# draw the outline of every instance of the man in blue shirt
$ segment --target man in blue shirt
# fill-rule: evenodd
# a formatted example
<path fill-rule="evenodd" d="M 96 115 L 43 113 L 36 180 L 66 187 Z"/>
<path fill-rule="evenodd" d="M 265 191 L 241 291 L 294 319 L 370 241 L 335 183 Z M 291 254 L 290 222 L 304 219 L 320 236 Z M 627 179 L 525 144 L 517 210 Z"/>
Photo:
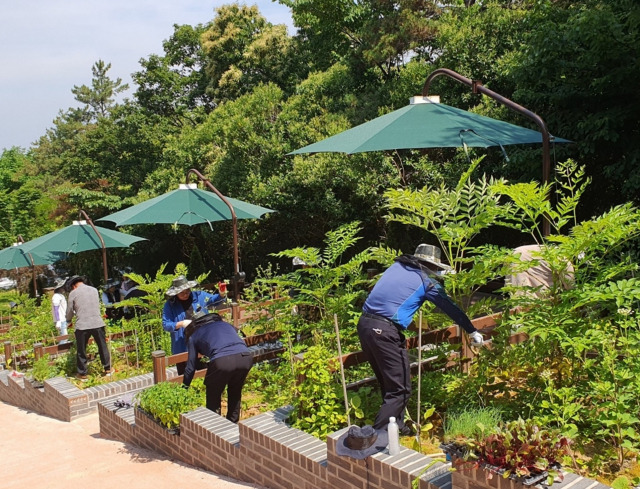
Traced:
<path fill-rule="evenodd" d="M 363 306 L 363 312 L 358 323 L 358 333 L 363 351 L 372 367 L 381 389 L 383 402 L 373 425 L 375 429 L 385 429 L 391 416 L 396 417 L 401 435 L 412 435 L 412 429 L 404 423 L 404 413 L 411 394 L 410 366 L 404 333 L 410 324 L 415 314 L 425 301 L 429 301 L 438 307 L 469 334 L 473 343 L 483 344 L 483 337 L 475 328 L 466 314 L 451 300 L 438 280 L 438 275 L 452 269 L 440 261 L 440 250 L 435 246 L 420 244 L 413 255 L 403 255 L 397 258 L 394 264 L 386 270 L 371 291 Z"/>
<path fill-rule="evenodd" d="M 163 329 L 171 334 L 171 354 L 183 353 L 187 351 L 184 335 L 184 328 L 190 324 L 195 314 L 206 313 L 209 308 L 213 309 L 217 305 L 222 303 L 225 299 L 219 294 L 212 294 L 202 291 L 192 291 L 192 288 L 198 285 L 197 281 L 189 281 L 182 275 L 173 280 L 172 285 L 166 292 L 168 299 L 163 308 L 162 323 Z M 183 375 L 185 364 L 181 363 L 177 365 L 178 374 Z"/>

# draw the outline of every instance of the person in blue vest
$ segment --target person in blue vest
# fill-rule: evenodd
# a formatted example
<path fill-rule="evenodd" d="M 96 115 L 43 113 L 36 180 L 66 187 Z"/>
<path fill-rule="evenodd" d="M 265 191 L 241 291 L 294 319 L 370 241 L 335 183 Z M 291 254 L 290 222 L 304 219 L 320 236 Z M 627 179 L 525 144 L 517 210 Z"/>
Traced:
<path fill-rule="evenodd" d="M 363 306 L 357 329 L 363 351 L 372 368 L 380 386 L 382 397 L 382 404 L 376 416 L 373 426 L 377 430 L 386 429 L 390 417 L 395 417 L 399 426 L 400 435 L 408 436 L 413 434 L 413 429 L 404 423 L 404 415 L 411 393 L 410 365 L 404 332 L 409 326 L 415 314 L 425 301 L 430 301 L 468 333 L 472 344 L 483 344 L 483 338 L 473 325 L 468 317 L 446 293 L 440 282 L 442 274 L 450 272 L 452 268 L 440 261 L 440 249 L 432 245 L 420 244 L 413 255 L 406 254 L 396 258 L 394 263 L 382 275 L 369 294 Z"/>
<path fill-rule="evenodd" d="M 183 385 L 188 388 L 191 382 L 196 369 L 199 355 L 203 355 L 209 360 L 204 382 L 206 389 L 206 407 L 219 414 L 221 409 L 221 398 L 223 391 L 227 388 L 227 409 L 226 418 L 233 423 L 238 423 L 240 417 L 242 389 L 248 374 L 253 365 L 253 357 L 245 343 L 234 326 L 224 321 L 217 313 L 212 313 L 196 319 L 185 328 L 185 336 L 188 349 L 188 361 L 184 372 Z"/>
<path fill-rule="evenodd" d="M 162 321 L 163 329 L 171 334 L 171 354 L 185 353 L 187 349 L 183 330 L 189 325 L 196 314 L 203 314 L 226 300 L 219 294 L 213 294 L 203 291 L 195 291 L 191 289 L 198 285 L 198 281 L 189 281 L 182 275 L 173 280 L 172 285 L 166 292 L 167 299 L 163 308 Z M 177 366 L 178 375 L 182 375 L 187 362 L 179 362 Z"/>

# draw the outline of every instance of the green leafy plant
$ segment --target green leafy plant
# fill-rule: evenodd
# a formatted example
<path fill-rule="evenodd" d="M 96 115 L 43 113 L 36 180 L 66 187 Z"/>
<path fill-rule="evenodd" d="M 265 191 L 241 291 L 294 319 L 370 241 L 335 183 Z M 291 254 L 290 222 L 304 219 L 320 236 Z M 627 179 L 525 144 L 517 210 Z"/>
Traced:
<path fill-rule="evenodd" d="M 294 363 L 294 370 L 297 376 L 303 376 L 303 380 L 297 385 L 295 397 L 293 401 L 294 408 L 291 415 L 292 426 L 311 434 L 321 439 L 326 439 L 327 435 L 346 425 L 347 418 L 341 386 L 336 373 L 330 371 L 327 367 L 334 355 L 320 344 L 309 348 L 300 361 Z"/>
<path fill-rule="evenodd" d="M 202 393 L 197 389 L 193 388 L 185 389 L 180 383 L 172 382 L 161 382 L 150 387 L 140 392 L 136 395 L 135 402 L 137 406 L 148 414 L 166 428 L 171 429 L 179 427 L 180 419 L 181 414 L 191 411 L 204 404 Z"/>
<path fill-rule="evenodd" d="M 49 360 L 48 355 L 45 355 L 36 360 L 34 360 L 32 369 L 31 374 L 34 380 L 38 382 L 42 382 L 57 375 L 59 370 L 53 365 L 49 365 Z"/>
<path fill-rule="evenodd" d="M 308 322 L 314 323 L 331 320 L 335 313 L 342 324 L 351 321 L 355 302 L 364 296 L 367 280 L 362 271 L 364 265 L 372 258 L 369 250 L 354 254 L 352 249 L 360 239 L 357 235 L 361 229 L 360 222 L 353 222 L 341 226 L 337 229 L 326 234 L 324 251 L 317 248 L 294 248 L 274 254 L 275 257 L 300 258 L 307 266 L 279 279 L 278 284 L 292 291 L 292 301 L 299 311 L 306 310 Z M 349 254 L 353 254 L 349 259 Z"/>
<path fill-rule="evenodd" d="M 419 190 L 403 189 L 390 189 L 385 194 L 389 211 L 387 218 L 390 222 L 396 222 L 422 229 L 438 242 L 443 254 L 443 258 L 458 272 L 445 276 L 445 286 L 453 298 L 464 304 L 471 317 L 489 305 L 481 301 L 471 306 L 469 299 L 482 285 L 505 274 L 508 251 L 495 246 L 485 246 L 475 250 L 472 243 L 489 227 L 509 223 L 511 218 L 494 189 L 496 185 L 507 183 L 483 177 L 477 181 L 471 181 L 471 171 L 467 171 L 460 179 L 455 189 L 450 189 L 443 185 L 437 188 L 424 188 Z M 481 161 L 476 159 L 471 165 L 472 169 Z M 431 322 L 435 314 L 431 313 L 429 320 Z"/>

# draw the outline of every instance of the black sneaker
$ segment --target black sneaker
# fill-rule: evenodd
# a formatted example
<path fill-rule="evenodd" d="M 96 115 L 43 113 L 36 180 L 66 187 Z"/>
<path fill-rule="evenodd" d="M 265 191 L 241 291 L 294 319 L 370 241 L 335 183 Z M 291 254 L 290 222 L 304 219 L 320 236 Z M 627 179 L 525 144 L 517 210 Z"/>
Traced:
<path fill-rule="evenodd" d="M 407 437 L 408 436 L 414 436 L 416 433 L 414 429 L 408 425 L 405 424 L 399 431 L 399 435 Z"/>

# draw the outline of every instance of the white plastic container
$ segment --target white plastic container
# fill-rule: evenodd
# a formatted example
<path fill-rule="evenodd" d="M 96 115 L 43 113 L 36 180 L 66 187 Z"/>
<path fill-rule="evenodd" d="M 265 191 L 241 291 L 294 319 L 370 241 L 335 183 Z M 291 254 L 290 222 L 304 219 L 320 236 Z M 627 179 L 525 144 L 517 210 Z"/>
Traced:
<path fill-rule="evenodd" d="M 399 428 L 397 423 L 395 417 L 390 417 L 388 425 L 388 433 L 389 443 L 388 447 L 389 451 L 389 455 L 396 455 L 400 452 L 399 437 Z"/>

